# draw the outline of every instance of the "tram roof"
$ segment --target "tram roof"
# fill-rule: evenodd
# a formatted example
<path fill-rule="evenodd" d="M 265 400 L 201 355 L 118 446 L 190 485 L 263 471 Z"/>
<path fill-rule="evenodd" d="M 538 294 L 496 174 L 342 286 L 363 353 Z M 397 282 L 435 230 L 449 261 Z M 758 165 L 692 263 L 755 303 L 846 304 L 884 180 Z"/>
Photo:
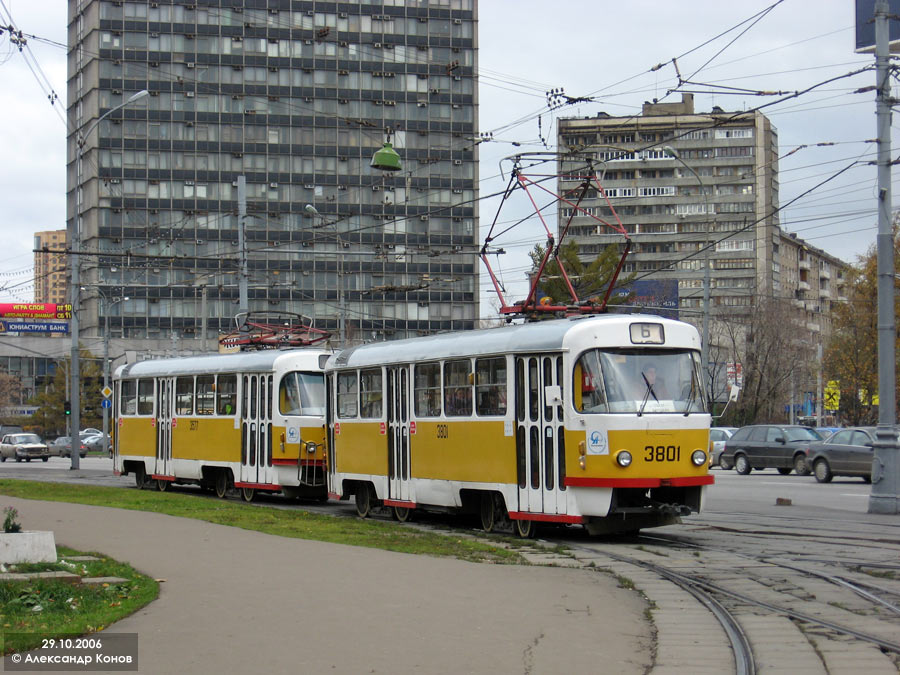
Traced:
<path fill-rule="evenodd" d="M 565 338 L 572 333 L 619 326 L 623 328 L 636 321 L 649 321 L 666 324 L 685 325 L 680 322 L 655 315 L 633 314 L 606 314 L 594 316 L 583 316 L 476 330 L 446 333 L 394 341 L 366 344 L 344 350 L 334 355 L 328 361 L 325 368 L 357 367 L 387 363 L 415 362 L 478 355 L 513 353 L 530 353 L 565 349 Z M 610 344 L 621 344 L 624 335 L 620 334 L 610 340 Z"/>
<path fill-rule="evenodd" d="M 154 359 L 127 364 L 118 368 L 115 374 L 119 378 L 136 377 L 171 376 L 193 374 L 210 374 L 240 372 L 256 372 L 272 370 L 279 359 L 288 359 L 309 360 L 311 368 L 319 369 L 319 356 L 330 354 L 328 351 L 315 349 L 293 349 L 289 350 L 265 350 L 232 354 L 210 354 L 196 356 Z"/>

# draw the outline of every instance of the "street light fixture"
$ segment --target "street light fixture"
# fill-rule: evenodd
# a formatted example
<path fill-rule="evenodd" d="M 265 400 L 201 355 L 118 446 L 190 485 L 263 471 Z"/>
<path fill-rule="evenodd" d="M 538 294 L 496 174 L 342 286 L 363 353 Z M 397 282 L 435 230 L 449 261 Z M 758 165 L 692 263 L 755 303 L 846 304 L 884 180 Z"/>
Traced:
<path fill-rule="evenodd" d="M 709 256 L 710 240 L 710 219 L 709 199 L 703 181 L 697 172 L 681 158 L 678 152 L 672 146 L 665 146 L 663 149 L 666 154 L 677 161 L 692 173 L 699 183 L 701 193 L 704 199 L 704 207 L 706 219 L 704 253 L 703 302 L 702 329 L 701 358 L 702 366 L 705 372 L 706 380 L 705 384 L 710 395 L 710 403 L 714 405 L 713 394 L 710 384 L 711 376 L 709 365 L 709 328 L 710 306 L 710 260 Z"/>
<path fill-rule="evenodd" d="M 145 89 L 134 94 L 122 103 L 112 108 L 95 120 L 84 133 L 75 132 L 75 141 L 77 146 L 75 200 L 75 215 L 69 247 L 72 317 L 70 321 L 71 345 L 70 399 L 71 403 L 71 470 L 80 469 L 80 390 L 79 335 L 80 273 L 80 240 L 82 229 L 82 210 L 79 195 L 82 184 L 82 168 L 86 142 L 91 133 L 102 121 L 113 113 L 147 96 L 149 92 Z"/>

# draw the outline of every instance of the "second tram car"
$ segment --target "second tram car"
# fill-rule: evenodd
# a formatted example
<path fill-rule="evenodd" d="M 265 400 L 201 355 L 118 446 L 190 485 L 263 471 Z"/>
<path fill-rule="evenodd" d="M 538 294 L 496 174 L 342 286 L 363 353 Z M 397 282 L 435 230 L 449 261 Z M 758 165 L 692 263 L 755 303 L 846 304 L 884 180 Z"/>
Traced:
<path fill-rule="evenodd" d="M 330 497 L 344 499 L 354 496 L 358 515 L 367 516 L 375 505 L 389 506 L 402 522 L 417 508 L 478 513 L 487 532 L 509 519 L 519 536 L 532 536 L 536 523 L 583 524 L 591 534 L 629 531 L 676 522 L 678 516 L 700 511 L 706 486 L 714 481 L 708 470 L 709 419 L 700 382 L 700 337 L 694 326 L 652 315 L 604 315 L 547 321 L 359 346 L 335 354 L 326 365 L 328 408 L 328 478 Z"/>
<path fill-rule="evenodd" d="M 233 487 L 249 502 L 257 491 L 282 492 L 287 496 L 327 500 L 325 480 L 325 406 L 323 365 L 332 352 L 314 349 L 280 350 L 276 350 L 143 361 L 119 367 L 114 374 L 113 447 L 114 464 L 117 474 L 133 474 L 139 488 L 154 481 L 158 490 L 165 490 L 170 483 L 198 484 L 224 498 Z"/>

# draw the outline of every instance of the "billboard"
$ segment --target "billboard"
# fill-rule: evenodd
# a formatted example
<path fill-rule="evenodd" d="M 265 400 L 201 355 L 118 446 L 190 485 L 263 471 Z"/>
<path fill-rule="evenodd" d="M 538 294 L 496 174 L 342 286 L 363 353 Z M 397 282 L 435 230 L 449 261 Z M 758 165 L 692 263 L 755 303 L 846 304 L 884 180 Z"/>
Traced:
<path fill-rule="evenodd" d="M 658 280 L 644 279 L 635 281 L 615 291 L 614 296 L 619 297 L 634 293 L 627 305 L 630 309 L 674 319 L 678 319 L 679 297 L 678 281 L 676 279 Z"/>
<path fill-rule="evenodd" d="M 69 333 L 69 323 L 63 321 L 39 322 L 0 320 L 0 333 L 13 332 L 46 333 Z"/>
<path fill-rule="evenodd" d="M 875 25 L 873 20 L 874 16 L 875 0 L 855 0 L 856 25 L 855 30 L 855 49 L 857 53 L 874 53 L 875 41 Z M 895 20 L 889 20 L 889 32 L 890 52 L 895 53 L 900 51 L 900 24 Z M 888 0 L 889 14 L 895 16 L 900 14 L 900 0 Z"/>
<path fill-rule="evenodd" d="M 71 319 L 72 315 L 72 304 L 40 303 L 0 303 L 0 317 L 9 318 L 38 319 Z"/>

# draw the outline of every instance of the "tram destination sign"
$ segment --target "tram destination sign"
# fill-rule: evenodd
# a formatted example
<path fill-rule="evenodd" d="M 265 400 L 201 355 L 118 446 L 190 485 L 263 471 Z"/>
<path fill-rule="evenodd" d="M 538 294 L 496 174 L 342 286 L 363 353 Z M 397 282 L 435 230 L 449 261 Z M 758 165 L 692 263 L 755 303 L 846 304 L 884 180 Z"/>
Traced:
<path fill-rule="evenodd" d="M 69 333 L 69 326 L 68 322 L 62 321 L 49 321 L 45 322 L 33 321 L 0 320 L 0 333 L 15 332 L 40 333 L 48 334 L 53 333 Z"/>
<path fill-rule="evenodd" d="M 40 303 L 0 303 L 0 317 L 7 318 L 38 319 L 71 319 L 72 315 L 72 304 Z"/>

